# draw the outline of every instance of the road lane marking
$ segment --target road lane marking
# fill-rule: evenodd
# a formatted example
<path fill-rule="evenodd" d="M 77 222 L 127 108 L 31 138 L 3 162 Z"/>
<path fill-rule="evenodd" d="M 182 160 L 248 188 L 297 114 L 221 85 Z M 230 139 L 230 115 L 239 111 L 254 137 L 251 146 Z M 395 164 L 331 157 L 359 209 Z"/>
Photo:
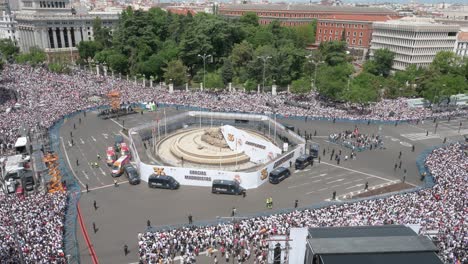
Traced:
<path fill-rule="evenodd" d="M 118 122 L 115 120 L 111 118 L 110 120 L 112 121 L 120 127 L 123 128 L 125 127 L 123 126 Z"/>
<path fill-rule="evenodd" d="M 102 133 L 103 137 L 106 139 L 108 139 L 108 134 L 104 133 Z"/>
<path fill-rule="evenodd" d="M 99 166 L 100 172 L 101 170 L 102 175 L 106 176 L 106 174 L 102 168 L 100 167 Z"/>
<path fill-rule="evenodd" d="M 89 191 L 102 189 L 114 186 L 114 184 L 107 184 L 109 185 L 105 185 L 93 188 L 89 188 Z M 126 181 L 119 182 L 117 183 L 118 185 L 123 184 L 130 182 L 128 180 Z M 83 190 L 82 193 L 87 191 L 85 190 Z"/>
<path fill-rule="evenodd" d="M 92 135 L 91 138 L 94 139 L 92 140 L 96 142 L 97 141 Z"/>
<path fill-rule="evenodd" d="M 80 137 L 81 144 L 85 144 L 84 140 L 81 138 Z"/>
<path fill-rule="evenodd" d="M 306 185 L 311 184 L 311 182 L 308 182 L 300 184 L 297 185 L 289 186 L 288 189 L 296 188 L 302 186 Z"/>
<path fill-rule="evenodd" d="M 349 189 L 355 188 L 358 187 L 365 185 L 363 184 L 359 184 L 345 188 L 346 190 Z"/>
<path fill-rule="evenodd" d="M 344 181 L 344 179 L 339 179 L 325 183 L 328 184 L 337 182 Z"/>
<path fill-rule="evenodd" d="M 70 162 L 68 154 L 66 150 L 64 141 L 62 137 L 60 137 L 62 144 L 62 148 L 64 152 L 66 158 L 70 169 L 72 173 L 79 183 L 84 187 L 85 187 L 85 183 L 84 185 L 76 174 L 72 167 L 71 163 Z"/>
<path fill-rule="evenodd" d="M 385 178 L 375 175 L 359 171 L 344 167 L 332 164 L 325 162 L 321 162 L 327 165 L 332 166 L 338 168 L 339 168 L 353 172 L 362 174 L 368 176 L 376 178 L 389 182 L 391 182 L 392 181 Z"/>
<path fill-rule="evenodd" d="M 82 172 L 86 179 L 89 180 L 89 177 L 87 173 L 83 170 Z"/>

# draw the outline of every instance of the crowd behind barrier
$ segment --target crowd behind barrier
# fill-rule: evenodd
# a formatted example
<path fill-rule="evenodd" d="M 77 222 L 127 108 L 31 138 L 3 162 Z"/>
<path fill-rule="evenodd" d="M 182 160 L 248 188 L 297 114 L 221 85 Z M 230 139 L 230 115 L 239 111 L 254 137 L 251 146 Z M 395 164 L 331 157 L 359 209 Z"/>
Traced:
<path fill-rule="evenodd" d="M 215 249 L 221 252 L 227 252 L 232 258 L 241 259 L 252 257 L 256 259 L 256 263 L 266 263 L 267 246 L 265 241 L 270 235 L 287 234 L 292 227 L 349 226 L 396 224 L 421 224 L 420 233 L 425 234 L 436 230 L 436 234 L 433 240 L 440 250 L 439 256 L 446 263 L 464 263 L 468 262 L 467 243 L 466 200 L 468 189 L 468 158 L 464 152 L 461 144 L 457 143 L 440 148 L 435 149 L 426 157 L 424 168 L 431 173 L 426 176 L 430 183 L 434 177 L 435 184 L 430 188 L 426 189 L 418 188 L 412 192 L 389 195 L 383 198 L 367 199 L 363 198 L 356 201 L 329 205 L 321 208 L 295 210 L 285 213 L 274 214 L 254 217 L 232 222 L 209 225 L 189 225 L 171 229 L 150 229 L 138 235 L 140 261 L 144 263 L 158 263 L 172 259 L 177 256 L 182 256 L 189 263 L 194 263 L 198 252 Z"/>
<path fill-rule="evenodd" d="M 34 68 L 28 65 L 6 64 L 3 70 L 0 85 L 0 126 L 0 153 L 4 155 L 12 152 L 20 127 L 24 126 L 34 129 L 52 128 L 50 134 L 53 151 L 61 152 L 58 131 L 65 117 L 75 113 L 107 104 L 106 95 L 113 90 L 121 91 L 122 101 L 127 103 L 155 101 L 163 105 L 175 105 L 196 111 L 201 110 L 270 114 L 275 113 L 279 118 L 284 117 L 303 120 L 308 119 L 359 122 L 399 122 L 399 120 L 420 120 L 428 118 L 441 118 L 468 114 L 468 110 L 457 109 L 449 112 L 435 113 L 428 109 L 408 107 L 404 98 L 393 100 L 384 100 L 368 107 L 365 114 L 349 113 L 345 110 L 327 106 L 316 98 L 315 93 L 300 97 L 284 93 L 278 95 L 235 92 L 193 92 L 177 91 L 171 94 L 167 91 L 142 87 L 131 82 L 109 77 L 99 76 L 79 70 L 67 75 L 49 72 L 44 68 Z M 65 227 L 65 238 L 72 238 L 76 228 L 76 210 L 75 206 L 79 196 L 79 188 L 63 159 L 60 159 L 60 166 L 69 191 L 67 195 L 59 194 L 33 195 L 24 200 L 1 196 L 2 206 L 6 204 L 19 204 L 16 216 L 27 224 L 31 212 L 39 212 L 52 219 L 48 222 L 33 222 L 25 227 L 20 224 L 17 232 L 23 232 L 22 249 L 28 263 L 50 263 L 53 257 L 60 263 L 64 258 L 58 249 L 64 248 L 62 232 Z M 10 229 L 12 223 L 6 218 L 7 214 L 3 208 L 1 216 L 3 220 L 0 229 L 2 259 L 14 259 L 18 257 L 18 253 L 11 243 L 12 235 Z M 65 241 L 65 250 L 77 249 Z M 287 105 L 287 101 L 297 101 L 301 106 Z M 64 226 L 65 210 L 67 215 L 66 220 L 75 219 Z M 259 219 L 246 221 L 246 223 L 257 223 Z M 65 201 L 67 197 L 69 205 L 66 211 Z M 288 215 L 305 213 L 294 211 Z M 222 230 L 229 230 L 229 223 Z M 95 101 L 96 97 L 104 99 Z M 23 208 L 29 208 L 25 213 Z M 66 254 L 76 254 L 71 251 Z M 444 257 L 451 257 L 445 253 Z M 266 215 L 264 220 L 269 221 Z M 146 253 L 142 252 L 143 259 Z M 72 230 L 71 234 L 66 230 Z"/>

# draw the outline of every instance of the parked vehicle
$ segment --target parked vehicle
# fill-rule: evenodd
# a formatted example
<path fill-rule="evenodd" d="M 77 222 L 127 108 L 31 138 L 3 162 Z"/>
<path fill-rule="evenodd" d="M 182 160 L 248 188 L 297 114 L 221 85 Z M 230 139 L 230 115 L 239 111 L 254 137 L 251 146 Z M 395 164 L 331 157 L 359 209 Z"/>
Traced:
<path fill-rule="evenodd" d="M 121 156 L 127 155 L 131 160 L 131 155 L 130 150 L 128 146 L 125 142 L 123 142 L 120 144 L 120 148 Z"/>
<path fill-rule="evenodd" d="M 108 166 L 112 166 L 117 159 L 117 157 L 115 151 L 113 147 L 108 147 L 106 151 L 106 163 Z"/>
<path fill-rule="evenodd" d="M 291 175 L 290 170 L 284 167 L 279 167 L 269 173 L 269 182 L 274 184 L 278 184 L 279 183 L 290 176 Z"/>
<path fill-rule="evenodd" d="M 122 175 L 124 166 L 130 162 L 128 161 L 130 161 L 128 156 L 122 156 L 116 161 L 114 163 L 112 167 L 112 171 L 111 173 L 112 177 L 117 177 L 121 175 Z"/>
<path fill-rule="evenodd" d="M 237 181 L 225 180 L 213 180 L 212 187 L 212 193 L 221 194 L 243 195 L 246 191 Z"/>
<path fill-rule="evenodd" d="M 297 170 L 301 170 L 306 168 L 307 166 L 312 165 L 313 165 L 313 156 L 306 154 L 299 156 L 295 161 L 295 169 Z"/>
<path fill-rule="evenodd" d="M 180 185 L 172 176 L 158 176 L 154 174 L 151 174 L 148 180 L 148 185 L 150 188 L 154 188 L 173 189 L 171 190 L 177 189 L 181 186 Z"/>
<path fill-rule="evenodd" d="M 137 170 L 136 169 L 132 164 L 128 164 L 124 166 L 124 171 L 128 179 L 130 184 L 135 185 L 140 183 L 140 177 Z"/>

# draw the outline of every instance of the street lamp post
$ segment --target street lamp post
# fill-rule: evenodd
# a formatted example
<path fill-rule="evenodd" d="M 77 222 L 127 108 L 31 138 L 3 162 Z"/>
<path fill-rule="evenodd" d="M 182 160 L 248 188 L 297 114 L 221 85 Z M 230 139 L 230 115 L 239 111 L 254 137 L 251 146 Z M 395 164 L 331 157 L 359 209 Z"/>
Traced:
<path fill-rule="evenodd" d="M 314 60 L 312 59 L 313 55 L 312 54 L 308 54 L 310 55 L 305 56 L 308 60 L 308 62 L 314 64 L 315 67 L 314 72 L 313 87 L 314 85 L 315 90 L 317 90 L 316 82 L 317 76 L 318 66 L 323 63 L 324 63 L 324 61 L 320 61 Z"/>
<path fill-rule="evenodd" d="M 199 54 L 198 53 L 198 57 L 201 57 L 203 60 L 203 87 L 205 87 L 205 79 L 206 63 L 206 59 L 212 56 L 209 54 L 204 53 L 203 55 Z"/>
<path fill-rule="evenodd" d="M 262 88 L 262 92 L 264 92 L 265 81 L 265 77 L 266 63 L 268 59 L 271 59 L 271 56 L 258 56 L 257 58 L 262 60 L 263 62 L 263 79 Z"/>

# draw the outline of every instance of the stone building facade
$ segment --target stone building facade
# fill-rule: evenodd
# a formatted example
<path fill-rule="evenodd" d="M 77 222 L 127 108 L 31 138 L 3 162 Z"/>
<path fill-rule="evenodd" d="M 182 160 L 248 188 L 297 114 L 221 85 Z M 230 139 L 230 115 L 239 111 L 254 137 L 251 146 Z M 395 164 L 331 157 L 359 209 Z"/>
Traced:
<path fill-rule="evenodd" d="M 116 13 L 87 13 L 79 14 L 75 13 L 70 4 L 69 0 L 54 1 L 50 0 L 23 0 L 20 6 L 20 10 L 16 15 L 18 39 L 19 46 L 22 51 L 28 51 L 33 47 L 37 47 L 44 50 L 49 53 L 68 51 L 66 52 L 73 52 L 77 50 L 76 47 L 81 41 L 86 41 L 93 40 L 93 22 L 97 17 L 101 18 L 104 27 L 113 27 L 118 21 L 119 15 Z"/>
<path fill-rule="evenodd" d="M 448 25 L 440 24 L 429 18 L 417 18 L 407 17 L 399 20 L 395 20 L 384 22 L 377 22 L 373 23 L 373 31 L 370 52 L 370 57 L 378 49 L 387 48 L 396 54 L 395 57 L 393 67 L 396 70 L 403 70 L 410 65 L 413 65 L 425 67 L 429 66 L 439 51 L 453 51 L 459 29 L 459 25 Z"/>

